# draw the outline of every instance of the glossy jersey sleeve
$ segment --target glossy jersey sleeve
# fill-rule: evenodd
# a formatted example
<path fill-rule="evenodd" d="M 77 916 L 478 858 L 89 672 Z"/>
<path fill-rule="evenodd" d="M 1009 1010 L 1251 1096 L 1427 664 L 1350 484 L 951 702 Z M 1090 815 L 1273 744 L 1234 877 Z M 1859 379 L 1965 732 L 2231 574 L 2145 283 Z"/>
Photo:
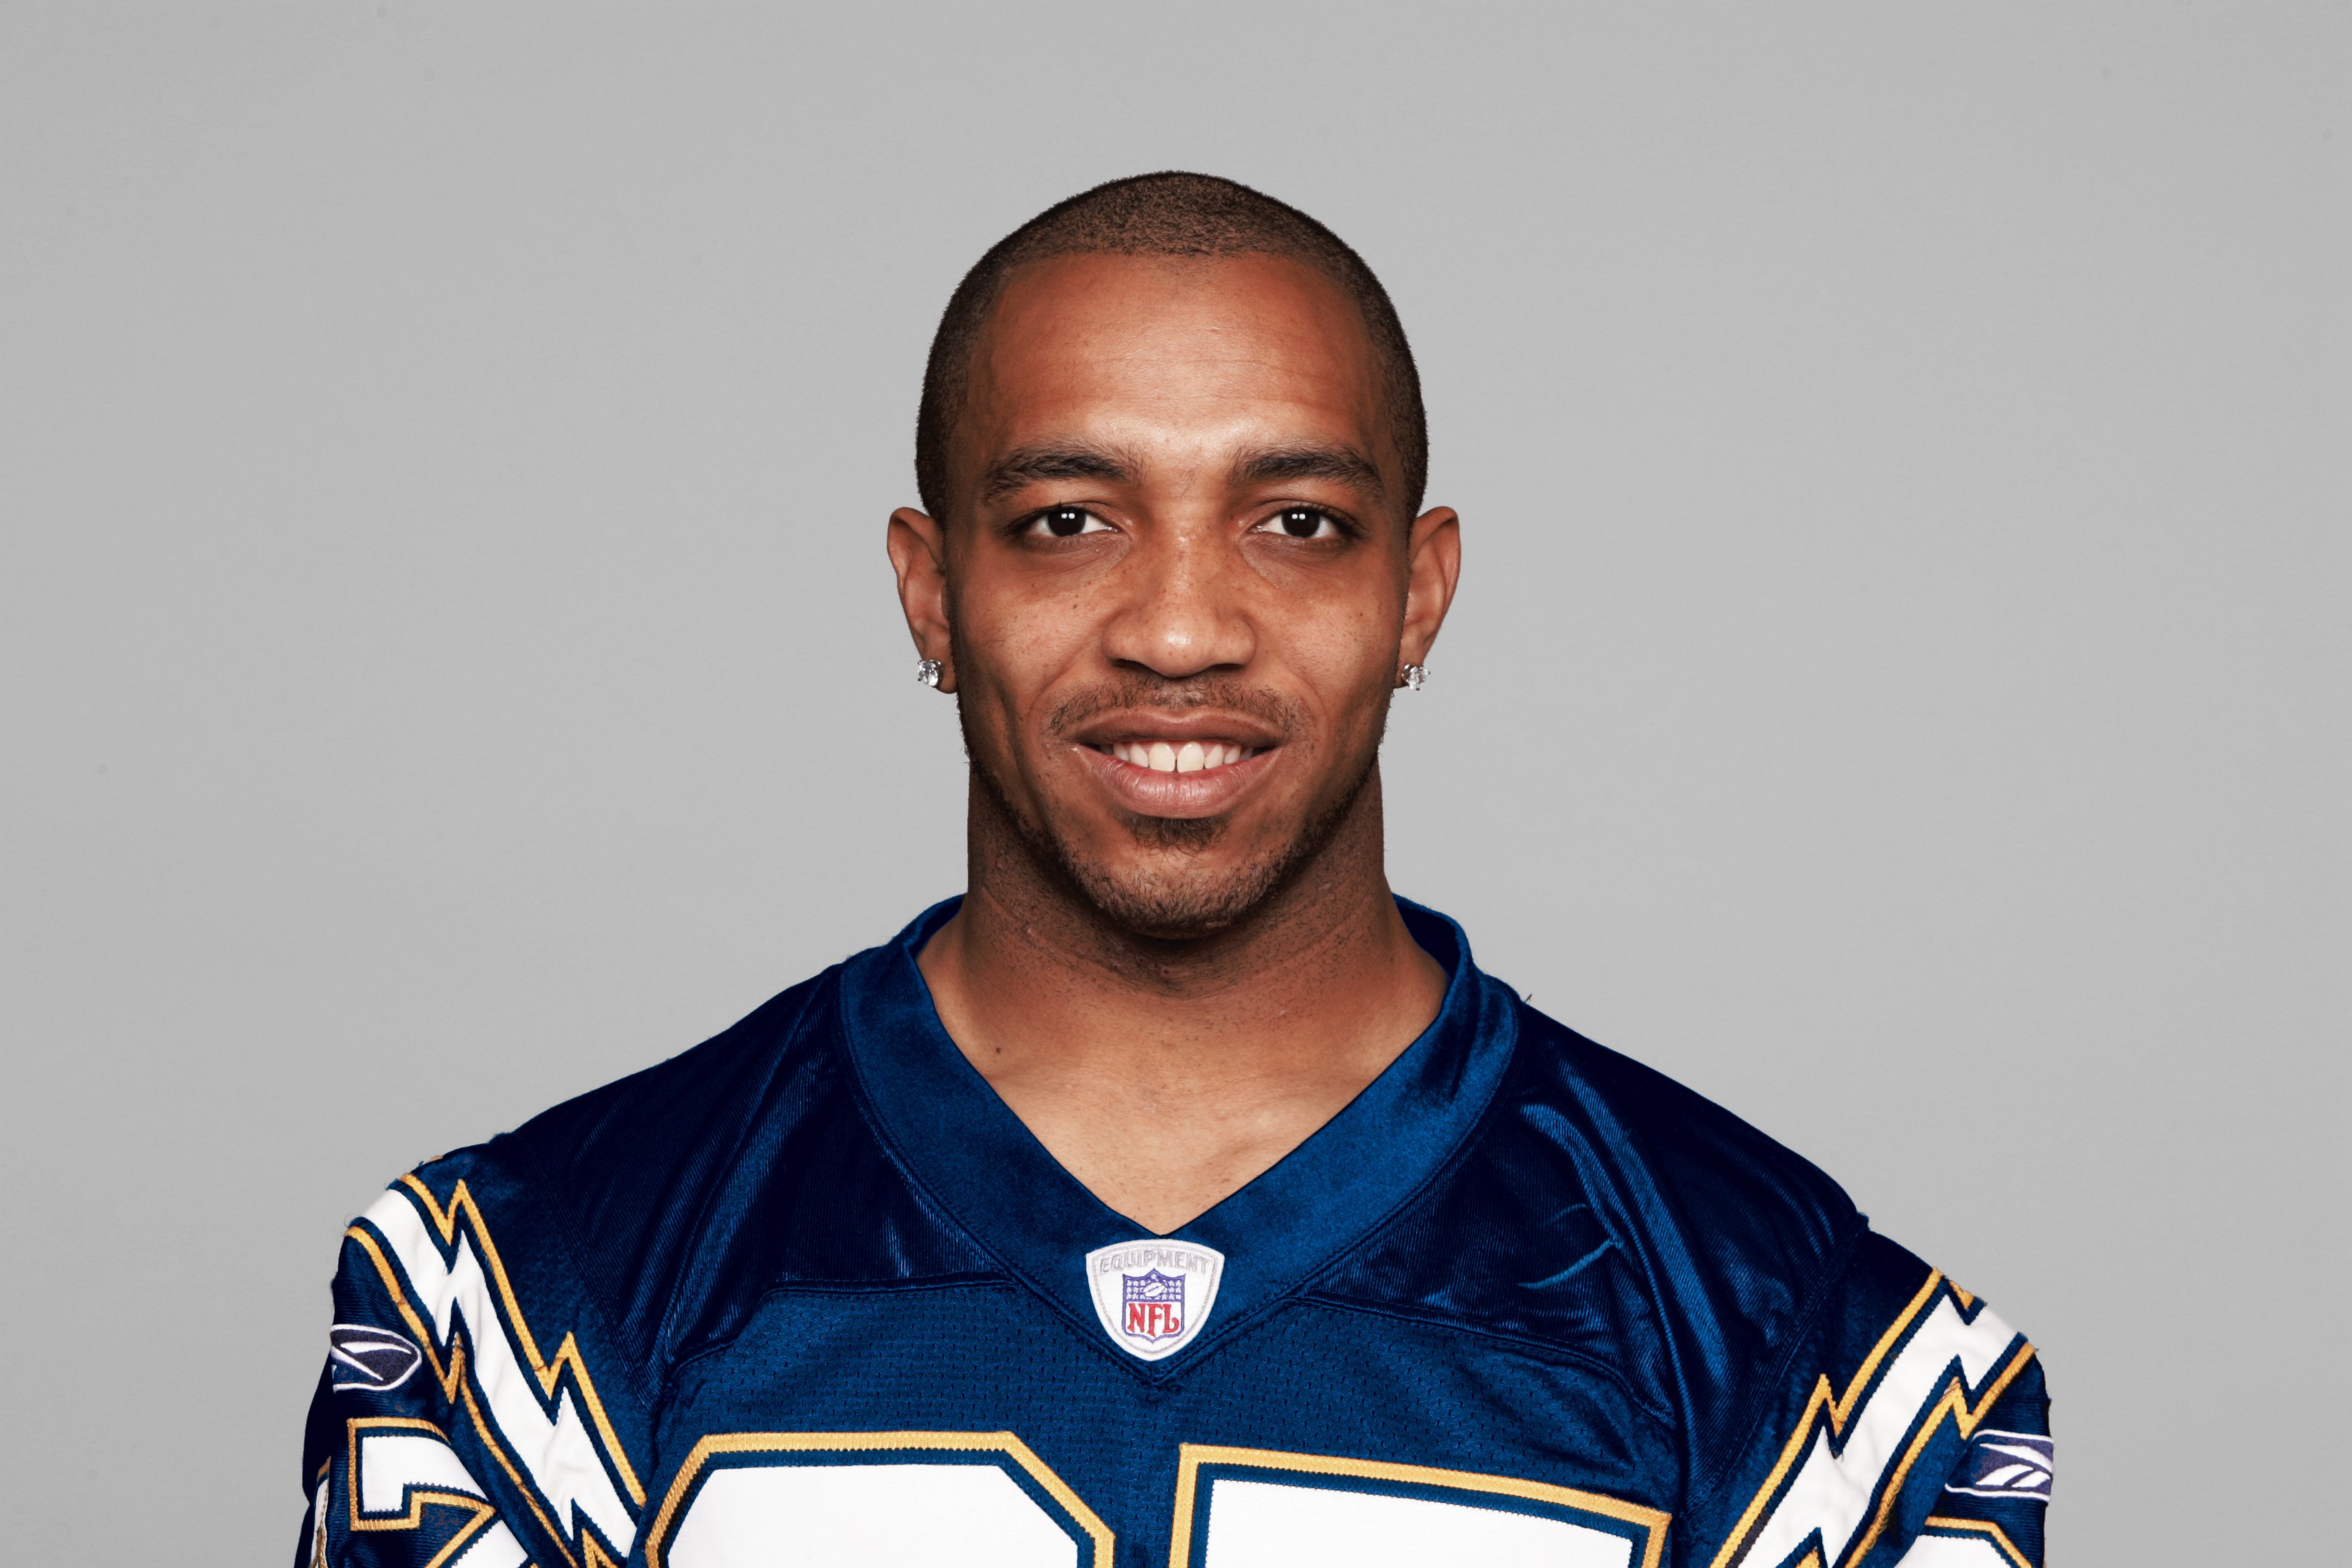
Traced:
<path fill-rule="evenodd" d="M 592 1327 L 559 1243 L 526 1207 L 527 1196 L 478 1153 L 436 1163 L 394 1183 L 346 1232 L 335 1282 L 327 1360 L 308 1420 L 302 1476 L 310 1499 L 296 1568 L 593 1568 L 627 1560 L 645 1494 L 628 1449 L 643 1429 L 640 1391 Z"/>
<path fill-rule="evenodd" d="M 1718 1480 L 1693 1501 L 1689 1563 L 1719 1568 L 2040 1568 L 2053 1458 L 2046 1395 L 2034 1347 L 1991 1307 L 1885 1238 L 1868 1233 L 1820 1295 L 1788 1352 L 1758 1386 L 1753 1410 L 1714 1468 Z"/>

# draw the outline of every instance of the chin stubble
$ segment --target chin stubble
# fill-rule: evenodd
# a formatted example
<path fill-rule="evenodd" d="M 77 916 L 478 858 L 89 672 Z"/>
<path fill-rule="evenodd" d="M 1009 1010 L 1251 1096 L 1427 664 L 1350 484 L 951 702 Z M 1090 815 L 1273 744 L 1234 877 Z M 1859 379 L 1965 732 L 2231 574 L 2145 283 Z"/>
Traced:
<path fill-rule="evenodd" d="M 1377 773 L 1378 735 L 1345 788 L 1284 842 L 1217 878 L 1150 870 L 1137 878 L 1121 879 L 1047 824 L 1021 810 L 974 741 L 960 703 L 967 757 L 974 778 L 1003 821 L 1011 826 L 1033 861 L 1059 885 L 1095 909 L 1107 921 L 1136 935 L 1171 942 L 1206 937 L 1241 921 L 1271 900 L 1321 855 L 1353 812 Z M 1230 825 L 1224 819 L 1129 817 L 1127 827 L 1139 847 L 1191 858 L 1203 855 L 1224 838 Z M 1047 733 L 1058 733 L 1114 705 L 1129 705 L 1124 695 L 1115 701 L 1092 697 L 1055 715 Z M 1266 705 L 1262 694 L 1245 704 L 1227 691 L 1181 702 L 1158 701 L 1161 707 L 1222 705 L 1255 710 Z"/>

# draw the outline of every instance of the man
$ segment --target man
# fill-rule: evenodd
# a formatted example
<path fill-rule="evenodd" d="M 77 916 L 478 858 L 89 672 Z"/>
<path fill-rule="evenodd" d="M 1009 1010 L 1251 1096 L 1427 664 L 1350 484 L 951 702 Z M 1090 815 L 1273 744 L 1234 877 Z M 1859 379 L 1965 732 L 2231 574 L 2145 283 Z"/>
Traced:
<path fill-rule="evenodd" d="M 1355 253 L 1306 216 L 1228 181 L 1167 174 L 1107 184 L 1050 209 L 988 252 L 954 294 L 933 344 L 918 426 L 919 510 L 892 515 L 887 543 L 924 681 L 955 696 L 971 758 L 968 891 L 692 1051 L 403 1177 L 347 1232 L 330 1355 L 308 1429 L 303 1562 L 452 1565 L 1139 1564 L 1979 1565 L 2038 1563 L 2052 1449 L 2033 1350 L 1982 1302 L 1879 1237 L 1821 1173 L 1708 1102 L 1548 1020 L 1474 967 L 1461 930 L 1388 890 L 1377 752 L 1391 692 L 1419 684 L 1458 576 L 1458 519 L 1422 504 L 1426 440 L 1413 363 L 1389 299 Z"/>

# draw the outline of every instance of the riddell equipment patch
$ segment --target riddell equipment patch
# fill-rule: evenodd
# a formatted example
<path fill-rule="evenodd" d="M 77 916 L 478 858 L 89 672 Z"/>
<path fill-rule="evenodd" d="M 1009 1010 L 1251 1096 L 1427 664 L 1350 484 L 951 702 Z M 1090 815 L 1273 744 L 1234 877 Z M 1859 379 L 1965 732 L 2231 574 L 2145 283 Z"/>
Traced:
<path fill-rule="evenodd" d="M 1153 1362 L 1175 1352 L 1197 1336 L 1212 1310 L 1225 1260 L 1220 1251 L 1195 1244 L 1157 1239 L 1144 1239 L 1098 1249 L 1087 1255 L 1085 1264 L 1090 1293 L 1102 1326 L 1118 1347 L 1141 1359 Z"/>

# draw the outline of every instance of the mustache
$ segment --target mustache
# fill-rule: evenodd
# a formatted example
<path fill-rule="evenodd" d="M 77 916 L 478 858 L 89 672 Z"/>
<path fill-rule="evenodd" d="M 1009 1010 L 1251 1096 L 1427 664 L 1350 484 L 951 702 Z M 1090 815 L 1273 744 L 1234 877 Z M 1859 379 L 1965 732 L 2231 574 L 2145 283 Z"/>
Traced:
<path fill-rule="evenodd" d="M 1279 694 L 1225 676 L 1203 676 L 1172 679 L 1139 672 L 1126 672 L 1061 701 L 1045 719 L 1045 733 L 1058 740 L 1106 712 L 1148 710 L 1176 712 L 1212 709 L 1253 718 L 1287 737 L 1301 729 L 1302 705 Z"/>

